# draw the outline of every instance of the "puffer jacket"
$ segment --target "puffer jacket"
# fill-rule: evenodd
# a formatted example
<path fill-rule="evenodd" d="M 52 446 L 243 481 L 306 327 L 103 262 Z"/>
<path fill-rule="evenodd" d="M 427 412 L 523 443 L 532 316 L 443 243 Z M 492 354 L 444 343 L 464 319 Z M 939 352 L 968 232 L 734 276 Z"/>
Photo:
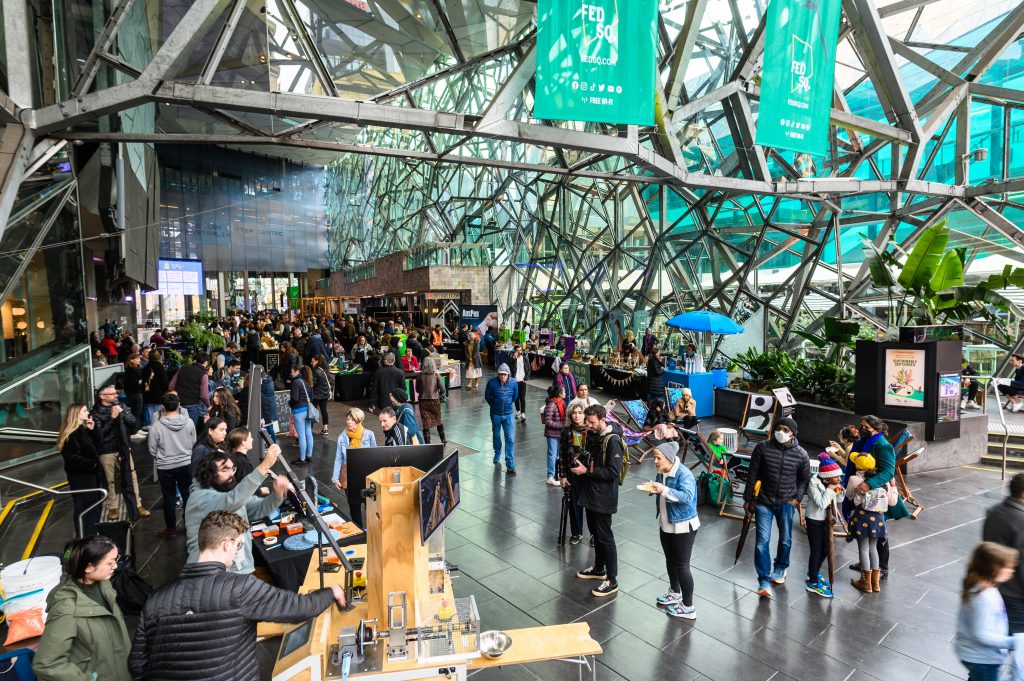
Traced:
<path fill-rule="evenodd" d="M 748 480 L 744 493 L 745 502 L 754 500 L 754 488 L 757 481 L 761 481 L 760 491 L 757 499 L 757 503 L 770 507 L 774 507 L 792 500 L 801 501 L 806 493 L 810 477 L 810 466 L 807 453 L 800 445 L 796 437 L 792 438 L 788 444 L 782 445 L 773 438 L 757 443 L 752 452 L 749 467 Z"/>
<path fill-rule="evenodd" d="M 71 577 L 65 576 L 47 597 L 47 621 L 35 655 L 33 670 L 39 681 L 131 681 L 126 661 L 131 643 L 113 588 L 108 580 L 98 583 L 106 606 L 98 604 L 82 591 Z"/>
<path fill-rule="evenodd" d="M 622 437 L 623 431 L 619 424 L 611 423 L 607 431 L 597 438 L 592 433 L 588 435 L 587 450 L 590 456 L 589 472 L 580 476 L 581 505 L 587 509 L 597 513 L 608 514 L 616 514 L 619 491 L 619 478 L 626 453 Z M 608 441 L 604 454 L 602 454 L 602 444 L 611 434 L 618 435 Z"/>
<path fill-rule="evenodd" d="M 485 389 L 485 400 L 490 407 L 490 416 L 502 416 L 514 414 L 514 405 L 518 396 L 518 384 L 511 377 L 503 384 L 497 376 L 489 380 Z"/>
<path fill-rule="evenodd" d="M 652 355 L 649 358 L 647 364 L 647 390 L 648 394 L 659 395 L 664 391 L 664 382 L 663 375 L 665 370 L 665 366 L 660 359 Z"/>
<path fill-rule="evenodd" d="M 313 370 L 314 378 L 314 384 L 311 392 L 311 396 L 314 401 L 321 400 L 325 400 L 329 399 L 331 390 L 330 385 L 330 379 L 327 373 L 322 367 L 318 366 Z"/>
<path fill-rule="evenodd" d="M 128 664 L 133 677 L 147 681 L 249 681 L 260 678 L 256 652 L 256 624 L 261 621 L 296 623 L 312 618 L 327 609 L 334 600 L 331 590 L 325 589 L 302 595 L 274 587 L 252 576 L 229 573 L 221 562 L 201 562 L 184 566 L 177 580 L 155 591 L 148 599 L 137 628 Z"/>
<path fill-rule="evenodd" d="M 551 398 L 547 402 L 544 408 L 544 434 L 545 438 L 552 438 L 559 439 L 565 426 L 565 406 L 564 401 L 559 398 Z"/>

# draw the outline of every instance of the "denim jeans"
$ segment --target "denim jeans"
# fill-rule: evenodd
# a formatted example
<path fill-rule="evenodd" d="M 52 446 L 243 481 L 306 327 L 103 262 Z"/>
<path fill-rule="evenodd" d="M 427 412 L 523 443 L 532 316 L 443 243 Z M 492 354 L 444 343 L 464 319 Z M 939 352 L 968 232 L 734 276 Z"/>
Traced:
<path fill-rule="evenodd" d="M 502 435 L 504 435 L 504 449 L 506 466 L 515 468 L 514 455 L 514 450 L 515 446 L 513 441 L 514 427 L 514 414 L 498 415 L 491 414 L 494 457 L 500 460 L 503 451 L 502 442 Z"/>
<path fill-rule="evenodd" d="M 556 463 L 558 458 L 560 443 L 560 439 L 548 437 L 547 439 L 547 478 L 554 478 L 556 471 Z"/>
<path fill-rule="evenodd" d="M 148 424 L 151 425 L 155 423 L 159 420 L 162 409 L 163 409 L 162 404 L 146 404 L 144 408 L 148 416 Z"/>
<path fill-rule="evenodd" d="M 192 420 L 198 434 L 203 422 L 202 416 L 208 413 L 208 408 L 205 404 L 201 403 L 186 405 L 181 405 Z"/>
<path fill-rule="evenodd" d="M 968 681 L 998 681 L 1000 677 L 1000 673 L 1001 665 L 993 664 L 985 664 L 960 661 L 967 669 L 969 673 Z"/>
<path fill-rule="evenodd" d="M 756 509 L 756 532 L 755 567 L 759 581 L 767 581 L 773 570 L 773 564 L 770 552 L 770 543 L 773 519 L 779 528 L 779 538 L 774 563 L 774 571 L 781 571 L 787 569 L 790 563 L 790 552 L 792 544 L 792 530 L 793 520 L 796 513 L 796 507 L 788 503 L 783 503 L 773 508 L 758 503 Z"/>
<path fill-rule="evenodd" d="M 307 408 L 300 411 L 293 411 L 295 426 L 298 437 L 299 460 L 309 461 L 312 459 L 313 443 L 312 421 L 309 417 L 309 412 Z"/>

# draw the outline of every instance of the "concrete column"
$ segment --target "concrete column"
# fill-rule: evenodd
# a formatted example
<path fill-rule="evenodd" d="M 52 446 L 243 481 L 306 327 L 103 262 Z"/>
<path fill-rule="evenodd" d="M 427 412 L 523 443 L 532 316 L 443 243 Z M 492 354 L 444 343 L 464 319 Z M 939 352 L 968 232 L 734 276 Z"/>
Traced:
<path fill-rule="evenodd" d="M 217 272 L 218 292 L 218 316 L 222 317 L 226 316 L 226 296 L 228 295 L 226 291 L 226 278 L 224 272 Z"/>

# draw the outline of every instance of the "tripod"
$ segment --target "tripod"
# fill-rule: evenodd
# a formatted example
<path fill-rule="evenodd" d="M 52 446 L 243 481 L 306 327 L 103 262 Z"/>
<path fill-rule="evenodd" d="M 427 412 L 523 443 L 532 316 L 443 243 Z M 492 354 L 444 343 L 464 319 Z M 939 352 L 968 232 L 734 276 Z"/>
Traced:
<path fill-rule="evenodd" d="M 558 546 L 565 546 L 567 524 L 571 501 L 571 492 L 569 486 L 563 489 L 563 495 L 561 505 L 559 532 L 557 540 Z"/>

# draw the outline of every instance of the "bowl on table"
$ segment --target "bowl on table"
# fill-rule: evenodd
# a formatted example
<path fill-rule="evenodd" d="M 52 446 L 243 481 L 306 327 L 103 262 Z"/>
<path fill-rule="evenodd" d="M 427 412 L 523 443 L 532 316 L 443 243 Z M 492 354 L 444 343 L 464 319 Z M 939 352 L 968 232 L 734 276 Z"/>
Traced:
<path fill-rule="evenodd" d="M 478 643 L 481 653 L 486 657 L 490 659 L 496 659 L 509 650 L 512 644 L 512 639 L 506 632 L 498 630 L 490 630 L 480 634 L 478 638 Z"/>

